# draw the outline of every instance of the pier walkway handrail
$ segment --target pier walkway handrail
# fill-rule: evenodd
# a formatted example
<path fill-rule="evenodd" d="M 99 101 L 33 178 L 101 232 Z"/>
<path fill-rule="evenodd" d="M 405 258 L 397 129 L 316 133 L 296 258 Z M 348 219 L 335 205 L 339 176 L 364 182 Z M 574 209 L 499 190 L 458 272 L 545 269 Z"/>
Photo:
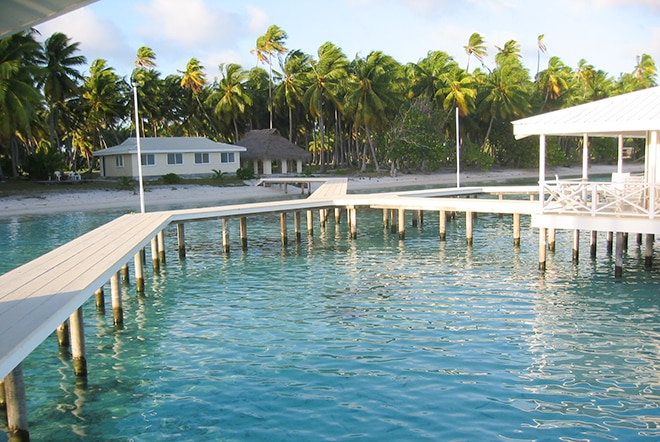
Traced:
<path fill-rule="evenodd" d="M 487 188 L 437 189 L 433 190 L 366 194 L 347 194 L 347 178 L 328 179 L 310 196 L 306 198 L 167 211 L 124 215 L 26 264 L 0 276 L 0 380 L 4 378 L 61 324 L 157 235 L 170 224 L 221 218 L 335 207 L 362 207 L 507 213 L 531 214 L 539 208 L 537 203 L 521 200 L 511 200 L 455 198 L 456 196 L 488 192 Z"/>
<path fill-rule="evenodd" d="M 633 217 L 655 218 L 660 217 L 660 185 L 656 185 L 653 193 L 650 184 L 642 182 L 595 182 L 576 180 L 559 180 L 555 182 L 547 182 L 544 187 L 545 198 L 543 204 L 543 213 L 594 215 L 623 215 Z M 653 205 L 650 196 L 654 193 L 656 200 Z"/>

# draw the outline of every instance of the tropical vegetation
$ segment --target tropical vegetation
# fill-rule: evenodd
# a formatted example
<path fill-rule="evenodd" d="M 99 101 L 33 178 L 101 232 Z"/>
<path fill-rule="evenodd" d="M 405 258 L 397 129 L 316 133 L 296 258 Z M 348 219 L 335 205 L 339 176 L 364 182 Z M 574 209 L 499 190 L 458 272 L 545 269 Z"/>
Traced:
<path fill-rule="evenodd" d="M 535 73 L 531 74 L 522 59 L 519 42 L 507 40 L 490 59 L 485 38 L 474 32 L 465 44 L 465 60 L 456 60 L 441 50 L 432 50 L 416 63 L 403 64 L 378 49 L 350 60 L 332 41 L 322 44 L 315 55 L 286 47 L 287 33 L 274 24 L 257 40 L 254 51 L 259 61 L 251 70 L 234 63 L 219 65 L 220 79 L 210 82 L 200 61 L 192 57 L 183 70 L 163 76 L 157 69 L 157 55 L 148 47 L 137 48 L 134 71 L 127 77 L 119 75 L 103 58 L 87 62 L 74 41 L 59 32 L 41 42 L 33 29 L 0 40 L 0 178 L 28 176 L 42 180 L 55 170 L 91 171 L 96 166 L 91 152 L 120 143 L 135 132 L 136 120 L 144 136 L 203 136 L 219 141 L 234 143 L 250 130 L 274 127 L 293 142 L 312 153 L 311 167 L 316 171 L 337 170 L 373 171 L 390 170 L 419 171 L 434 170 L 455 165 L 456 140 L 460 138 L 462 167 L 488 168 L 494 165 L 530 167 L 538 164 L 536 144 L 529 140 L 515 140 L 512 134 L 511 120 L 657 85 L 657 68 L 649 54 L 640 54 L 631 72 L 614 77 L 581 59 L 576 67 L 566 66 L 559 56 L 549 53 L 542 34 L 539 38 Z M 548 142 L 549 164 L 569 164 L 579 158 L 580 139 L 555 138 Z M 599 160 L 613 160 L 616 144 L 607 140 L 595 140 L 592 154 Z M 133 94 L 138 94 L 139 118 L 135 119 Z"/>

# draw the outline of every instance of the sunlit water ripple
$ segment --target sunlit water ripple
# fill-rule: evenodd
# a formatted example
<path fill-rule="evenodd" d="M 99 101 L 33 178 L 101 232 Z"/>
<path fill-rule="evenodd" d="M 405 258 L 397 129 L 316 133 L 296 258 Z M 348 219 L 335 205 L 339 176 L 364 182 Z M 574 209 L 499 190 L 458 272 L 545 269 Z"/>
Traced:
<path fill-rule="evenodd" d="M 137 297 L 132 286 L 124 287 L 125 327 L 114 328 L 111 314 L 97 314 L 92 300 L 84 305 L 89 375 L 87 385 L 74 380 L 69 354 L 59 353 L 54 335 L 29 356 L 24 364 L 32 440 L 158 441 L 163 440 L 509 440 L 626 440 L 660 436 L 660 374 L 658 271 L 644 272 L 642 254 L 631 240 L 624 280 L 614 281 L 612 260 L 601 246 L 597 261 L 584 257 L 576 267 L 570 262 L 570 232 L 559 233 L 557 254 L 550 255 L 545 277 L 537 272 L 537 236 L 523 217 L 522 248 L 512 247 L 510 217 L 480 216 L 475 221 L 475 243 L 466 247 L 462 219 L 448 223 L 448 241 L 438 240 L 437 214 L 427 213 L 422 228 L 408 228 L 405 241 L 383 229 L 380 211 L 358 212 L 358 240 L 349 241 L 345 223 L 335 228 L 333 221 L 297 245 L 291 235 L 286 250 L 279 244 L 279 217 L 249 218 L 249 252 L 240 251 L 237 220 L 231 220 L 232 252 L 224 256 L 219 221 L 186 224 L 187 260 L 177 259 L 174 229 L 167 229 L 168 264 L 158 276 L 148 270 L 146 295 Z M 111 215 L 86 213 L 57 217 L 24 217 L 0 221 L 0 245 L 8 258 L 0 269 L 4 272 L 108 220 Z"/>

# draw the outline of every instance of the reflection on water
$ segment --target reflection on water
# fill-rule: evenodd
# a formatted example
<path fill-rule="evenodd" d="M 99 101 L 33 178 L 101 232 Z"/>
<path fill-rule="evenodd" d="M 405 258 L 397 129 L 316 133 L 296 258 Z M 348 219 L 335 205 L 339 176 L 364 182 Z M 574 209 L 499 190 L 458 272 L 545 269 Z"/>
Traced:
<path fill-rule="evenodd" d="M 513 248 L 510 219 L 480 215 L 475 221 L 474 246 L 465 246 L 464 221 L 459 218 L 447 225 L 447 242 L 439 242 L 437 216 L 429 212 L 419 228 L 408 228 L 404 242 L 383 228 L 381 211 L 358 213 L 358 240 L 350 241 L 345 223 L 335 228 L 333 220 L 297 245 L 292 234 L 287 249 L 281 248 L 277 215 L 249 220 L 249 251 L 241 252 L 237 223 L 231 223 L 231 254 L 223 254 L 220 221 L 187 224 L 187 260 L 177 260 L 174 228 L 167 234 L 168 263 L 158 275 L 147 275 L 145 295 L 137 297 L 132 286 L 123 288 L 124 327 L 114 328 L 111 314 L 97 314 L 93 298 L 84 306 L 89 376 L 87 384 L 75 383 L 69 355 L 58 355 L 56 337 L 51 337 L 26 360 L 24 367 L 29 400 L 31 434 L 35 440 L 330 440 L 354 438 L 377 440 L 628 440 L 659 435 L 658 271 L 641 271 L 643 259 L 631 242 L 624 281 L 615 281 L 603 246 L 597 260 L 582 259 L 578 267 L 571 264 L 570 235 L 558 235 L 557 253 L 549 256 L 547 275 L 537 273 L 536 234 L 523 217 L 522 247 Z M 32 244 L 29 232 L 43 231 L 53 247 L 108 219 L 94 215 L 53 219 L 36 218 L 0 224 L 0 243 L 18 264 L 28 260 L 48 246 Z"/>

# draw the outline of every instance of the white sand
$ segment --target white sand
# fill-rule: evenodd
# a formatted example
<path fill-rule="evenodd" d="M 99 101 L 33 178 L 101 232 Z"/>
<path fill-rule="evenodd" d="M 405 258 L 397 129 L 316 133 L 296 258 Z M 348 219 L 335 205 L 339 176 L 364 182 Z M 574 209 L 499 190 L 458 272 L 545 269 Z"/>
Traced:
<path fill-rule="evenodd" d="M 138 191 L 118 190 L 77 190 L 63 187 L 62 192 L 51 191 L 39 193 L 19 194 L 0 198 L 0 217 L 34 214 L 46 214 L 73 211 L 120 209 L 137 212 L 141 209 Z M 161 186 L 148 186 L 145 192 L 145 204 L 147 211 L 162 210 L 173 206 L 188 207 L 202 207 L 249 201 L 260 201 L 300 197 L 300 191 L 289 186 L 287 195 L 280 186 L 264 187 L 247 186 L 239 187 L 219 187 L 200 185 Z M 456 186 L 456 174 L 449 172 L 444 173 L 386 176 L 374 178 L 364 177 L 349 177 L 348 190 L 360 192 L 400 189 L 415 187 L 430 187 L 435 186 L 443 188 Z M 534 169 L 499 169 L 485 172 L 469 171 L 461 173 L 461 186 L 477 183 L 487 183 L 498 184 L 509 180 L 526 178 L 534 180 L 538 177 L 538 171 Z M 548 180 L 556 174 L 563 178 L 581 176 L 581 167 L 555 168 L 548 171 Z M 589 174 L 611 173 L 617 171 L 615 166 L 592 165 Z M 643 169 L 641 165 L 626 165 L 625 171 L 637 172 Z M 320 184 L 315 184 L 313 190 Z"/>

